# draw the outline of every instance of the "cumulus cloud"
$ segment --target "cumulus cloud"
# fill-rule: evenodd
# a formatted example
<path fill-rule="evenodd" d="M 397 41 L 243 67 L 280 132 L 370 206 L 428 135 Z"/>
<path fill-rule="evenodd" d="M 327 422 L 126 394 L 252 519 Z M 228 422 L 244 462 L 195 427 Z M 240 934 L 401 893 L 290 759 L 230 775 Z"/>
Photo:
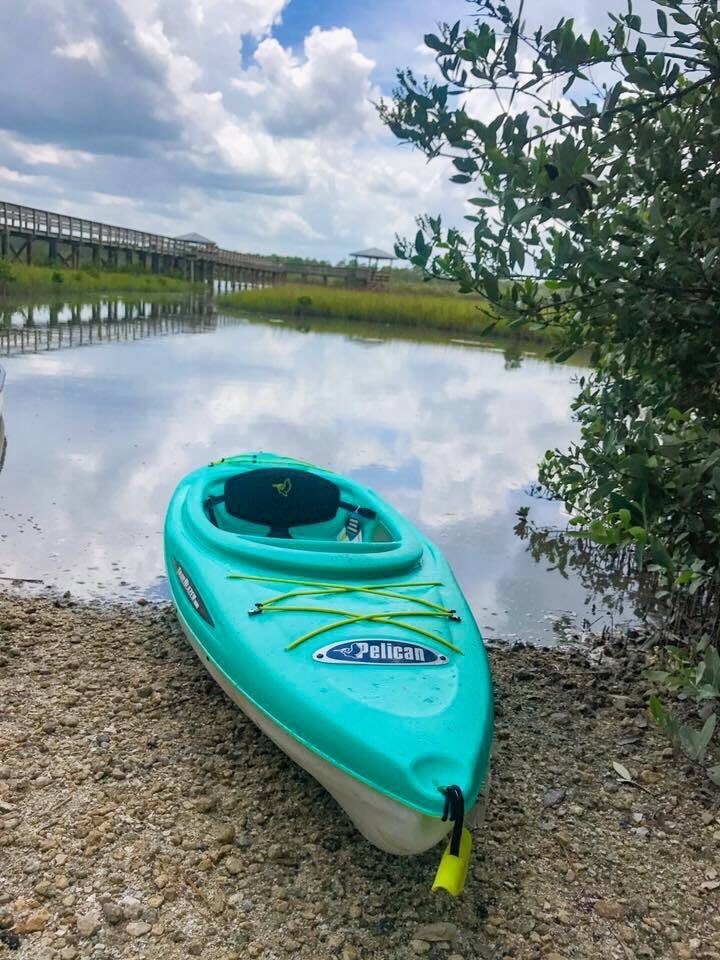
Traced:
<path fill-rule="evenodd" d="M 13 185 L 9 199 L 107 219 L 113 206 L 126 224 L 173 234 L 196 229 L 223 244 L 247 251 L 301 253 L 336 260 L 361 245 L 391 246 L 394 233 L 411 233 L 417 213 L 441 212 L 447 220 L 461 221 L 464 190 L 450 187 L 442 160 L 427 166 L 423 157 L 398 145 L 381 124 L 372 105 L 388 87 L 393 66 L 407 62 L 431 67 L 418 42 L 434 21 L 468 11 L 460 0 L 430 0 L 419 9 L 412 0 L 397 0 L 390 11 L 380 0 L 370 0 L 362 10 L 348 3 L 312 8 L 327 17 L 319 27 L 307 18 L 304 32 L 291 40 L 283 32 L 283 18 L 306 13 L 299 0 L 103 0 L 34 0 L 19 18 L 8 4 L 0 4 L 0 54 L 13 88 L 0 102 L 0 149 L 5 157 L 3 183 Z M 44 74 L 35 68 L 42 59 Z"/>
<path fill-rule="evenodd" d="M 299 58 L 273 38 L 264 39 L 255 50 L 253 66 L 233 80 L 234 87 L 260 99 L 256 106 L 267 130 L 281 136 L 306 136 L 318 130 L 354 137 L 366 134 L 374 119 L 374 112 L 370 100 L 379 98 L 381 91 L 370 82 L 375 63 L 360 52 L 356 38 L 348 28 L 322 29 L 315 27 L 304 41 L 304 58 Z"/>
<path fill-rule="evenodd" d="M 360 244 L 391 245 L 394 233 L 411 231 L 415 214 L 443 206 L 444 174 L 439 167 L 429 172 L 420 156 L 401 150 L 381 126 L 372 104 L 381 94 L 373 78 L 376 63 L 362 49 L 354 32 L 346 26 L 310 27 L 297 48 L 282 44 L 273 33 L 289 0 L 107 0 L 101 6 L 88 0 L 37 0 L 21 19 L 0 8 L 0 52 L 18 88 L 0 102 L 0 147 L 16 161 L 3 169 L 2 180 L 13 185 L 13 200 L 104 218 L 123 213 L 123 222 L 173 234 L 196 228 L 229 246 L 261 252 L 281 251 L 339 258 Z M 46 63 L 47 74 L 41 81 L 27 60 L 16 53 L 30 45 Z M 254 54 L 244 67 L 240 55 L 242 37 L 254 37 Z"/>

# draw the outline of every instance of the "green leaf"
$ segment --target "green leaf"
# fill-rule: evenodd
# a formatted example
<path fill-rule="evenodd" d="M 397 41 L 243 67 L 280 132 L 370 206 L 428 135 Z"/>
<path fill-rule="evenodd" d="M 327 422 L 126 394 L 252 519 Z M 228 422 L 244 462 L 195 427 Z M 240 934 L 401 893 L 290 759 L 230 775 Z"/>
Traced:
<path fill-rule="evenodd" d="M 440 53 L 447 54 L 452 54 L 453 48 L 449 45 L 433 34 L 426 34 L 424 37 L 424 42 L 426 46 Z"/>
<path fill-rule="evenodd" d="M 658 25 L 660 30 L 663 35 L 667 35 L 667 27 L 668 27 L 666 14 L 662 10 L 658 9 L 657 12 L 657 17 Z"/>
<path fill-rule="evenodd" d="M 500 296 L 499 291 L 499 285 L 497 277 L 492 274 L 483 268 L 482 273 L 482 277 L 486 293 L 489 299 L 494 302 L 498 301 Z"/>
<path fill-rule="evenodd" d="M 469 199 L 468 202 L 473 205 L 479 207 L 484 207 L 484 208 L 496 206 L 496 201 L 490 198 L 479 197 Z"/>
<path fill-rule="evenodd" d="M 513 225 L 518 225 L 530 220 L 539 214 L 542 209 L 539 205 L 531 204 L 518 211 L 512 218 L 510 222 Z"/>
<path fill-rule="evenodd" d="M 704 759 L 707 748 L 715 730 L 717 722 L 717 714 L 712 714 L 706 720 L 702 728 L 698 730 L 686 725 L 681 726 L 679 732 L 679 741 L 682 749 L 690 759 L 700 763 Z"/>

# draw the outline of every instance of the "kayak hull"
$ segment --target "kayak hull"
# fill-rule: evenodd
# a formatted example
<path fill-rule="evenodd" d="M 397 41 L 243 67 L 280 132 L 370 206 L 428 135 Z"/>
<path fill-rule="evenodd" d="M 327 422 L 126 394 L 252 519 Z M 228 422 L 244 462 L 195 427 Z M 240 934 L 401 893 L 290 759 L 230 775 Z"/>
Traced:
<path fill-rule="evenodd" d="M 209 673 L 226 694 L 241 710 L 283 753 L 317 780 L 342 808 L 358 830 L 370 843 L 387 853 L 402 856 L 419 854 L 433 847 L 447 835 L 450 825 L 437 818 L 427 816 L 375 790 L 336 767 L 310 750 L 291 736 L 246 698 L 241 692 L 208 657 L 202 646 L 183 617 L 179 614 L 180 624 L 193 649 Z"/>

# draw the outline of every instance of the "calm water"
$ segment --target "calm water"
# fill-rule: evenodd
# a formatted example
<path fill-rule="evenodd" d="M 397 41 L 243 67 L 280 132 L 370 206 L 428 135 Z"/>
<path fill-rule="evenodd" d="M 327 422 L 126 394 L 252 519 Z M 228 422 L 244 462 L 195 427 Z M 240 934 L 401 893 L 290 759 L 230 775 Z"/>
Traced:
<path fill-rule="evenodd" d="M 513 534 L 516 509 L 529 504 L 536 521 L 562 527 L 566 520 L 559 505 L 529 497 L 527 490 L 546 447 L 567 444 L 577 433 L 568 413 L 578 367 L 558 366 L 537 357 L 509 358 L 502 350 L 463 343 L 424 343 L 363 337 L 350 325 L 346 334 L 296 328 L 296 324 L 246 322 L 169 305 L 133 307 L 134 320 L 112 319 L 112 308 L 55 313 L 36 307 L 29 327 L 26 312 L 6 314 L 0 359 L 7 372 L 4 416 L 8 450 L 0 479 L 0 574 L 42 580 L 45 584 L 86 597 L 167 596 L 161 540 L 164 510 L 175 484 L 188 471 L 219 456 L 255 449 L 278 451 L 332 467 L 376 489 L 440 545 L 451 562 L 486 635 L 545 642 L 553 639 L 553 621 L 590 618 L 585 588 L 571 575 L 568 580 L 533 560 L 524 542 Z"/>

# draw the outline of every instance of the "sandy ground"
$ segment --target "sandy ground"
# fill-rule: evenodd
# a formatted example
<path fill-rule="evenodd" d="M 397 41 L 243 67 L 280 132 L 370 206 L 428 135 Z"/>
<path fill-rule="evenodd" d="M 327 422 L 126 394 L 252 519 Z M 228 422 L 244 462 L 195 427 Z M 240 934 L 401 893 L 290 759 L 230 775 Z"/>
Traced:
<path fill-rule="evenodd" d="M 319 786 L 258 732 L 212 682 L 185 643 L 169 607 L 81 605 L 69 599 L 26 598 L 0 595 L 0 955 L 39 960 L 90 958 L 162 958 L 364 960 L 379 958 L 578 960 L 582 958 L 720 958 L 720 795 L 675 757 L 648 723 L 641 682 L 642 654 L 588 661 L 578 653 L 496 647 L 492 652 L 498 702 L 498 725 L 492 799 L 484 831 L 476 834 L 473 864 L 465 893 L 457 901 L 429 891 L 440 851 L 409 859 L 393 859 L 368 845 Z M 623 762 L 640 786 L 620 784 L 611 762 Z"/>

